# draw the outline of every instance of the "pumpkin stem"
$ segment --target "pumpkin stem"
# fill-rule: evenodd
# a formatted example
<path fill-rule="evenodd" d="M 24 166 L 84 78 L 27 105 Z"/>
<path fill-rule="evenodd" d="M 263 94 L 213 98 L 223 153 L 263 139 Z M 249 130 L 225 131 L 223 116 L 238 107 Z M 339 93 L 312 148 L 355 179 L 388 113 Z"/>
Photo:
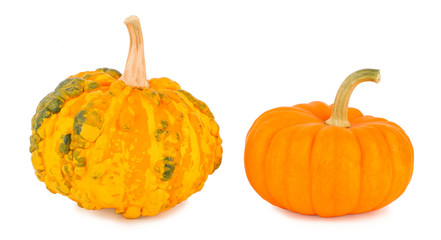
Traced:
<path fill-rule="evenodd" d="M 336 95 L 332 111 L 331 116 L 325 123 L 331 126 L 346 127 L 350 127 L 350 124 L 348 120 L 348 105 L 350 97 L 353 91 L 358 84 L 367 81 L 378 83 L 381 77 L 379 70 L 375 69 L 363 69 L 355 72 L 351 74 L 344 80 L 339 89 Z"/>
<path fill-rule="evenodd" d="M 129 32 L 130 38 L 130 46 L 127 60 L 126 65 L 124 72 L 120 78 L 120 80 L 124 81 L 126 85 L 133 87 L 142 88 L 148 88 L 149 86 L 148 81 L 146 75 L 146 70 L 144 52 L 143 36 L 138 16 L 129 16 L 124 22 L 126 25 Z"/>

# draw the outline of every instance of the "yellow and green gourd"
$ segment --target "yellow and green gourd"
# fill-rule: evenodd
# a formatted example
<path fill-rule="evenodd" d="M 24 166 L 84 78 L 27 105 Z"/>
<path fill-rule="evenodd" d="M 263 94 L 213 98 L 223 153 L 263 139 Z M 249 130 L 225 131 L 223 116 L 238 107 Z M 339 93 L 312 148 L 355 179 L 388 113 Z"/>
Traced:
<path fill-rule="evenodd" d="M 30 138 L 33 167 L 39 180 L 45 182 L 47 189 L 53 193 L 59 193 L 68 197 L 84 208 L 89 209 L 113 208 L 127 218 L 136 218 L 140 216 L 151 216 L 168 209 L 185 200 L 194 193 L 201 190 L 209 174 L 213 173 L 220 165 L 222 154 L 221 140 L 217 123 L 207 105 L 182 89 L 179 84 L 167 78 L 146 79 L 142 32 L 138 17 L 132 16 L 125 20 L 130 36 L 130 48 L 125 70 L 122 75 L 116 70 L 105 68 L 79 73 L 64 80 L 40 102 L 32 121 L 32 134 Z"/>

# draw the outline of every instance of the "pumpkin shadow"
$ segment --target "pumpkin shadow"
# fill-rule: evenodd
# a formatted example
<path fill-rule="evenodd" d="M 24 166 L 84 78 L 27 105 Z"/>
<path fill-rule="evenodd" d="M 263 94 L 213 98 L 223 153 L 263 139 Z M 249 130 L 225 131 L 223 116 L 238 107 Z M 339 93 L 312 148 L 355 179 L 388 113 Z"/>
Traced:
<path fill-rule="evenodd" d="M 274 210 L 287 217 L 290 218 L 303 221 L 324 222 L 344 222 L 363 221 L 367 220 L 381 217 L 387 215 L 389 211 L 387 207 L 379 209 L 374 211 L 357 214 L 353 214 L 335 217 L 327 218 L 316 215 L 305 215 L 298 213 L 293 212 L 286 209 L 284 209 L 274 206 Z"/>
<path fill-rule="evenodd" d="M 186 203 L 185 201 L 169 209 L 154 216 L 141 216 L 135 219 L 128 219 L 122 216 L 122 214 L 117 214 L 113 208 L 106 208 L 98 210 L 89 210 L 79 207 L 75 203 L 74 207 L 79 214 L 85 214 L 90 216 L 122 223 L 133 224 L 136 222 L 139 223 L 143 223 L 147 221 L 156 221 L 167 218 L 174 215 L 185 207 Z"/>

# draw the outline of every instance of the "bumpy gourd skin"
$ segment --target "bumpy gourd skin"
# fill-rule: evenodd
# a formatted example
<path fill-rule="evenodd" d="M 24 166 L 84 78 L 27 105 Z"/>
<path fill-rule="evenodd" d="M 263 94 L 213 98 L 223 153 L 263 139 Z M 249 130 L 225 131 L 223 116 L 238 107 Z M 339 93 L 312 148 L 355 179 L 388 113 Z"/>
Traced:
<path fill-rule="evenodd" d="M 115 208 L 117 213 L 121 213 L 128 218 L 136 218 L 140 216 L 151 216 L 168 209 L 183 201 L 196 192 L 201 190 L 208 175 L 218 168 L 221 162 L 222 150 L 218 126 L 208 107 L 189 93 L 181 89 L 177 83 L 166 78 L 150 79 L 149 88 L 143 89 L 126 86 L 124 82 L 118 79 L 121 75 L 117 70 L 102 68 L 95 71 L 83 72 L 70 77 L 59 84 L 55 91 L 46 96 L 40 103 L 32 120 L 32 131 L 31 142 L 32 162 L 38 179 L 44 182 L 51 192 L 66 195 L 80 206 L 89 209 Z"/>

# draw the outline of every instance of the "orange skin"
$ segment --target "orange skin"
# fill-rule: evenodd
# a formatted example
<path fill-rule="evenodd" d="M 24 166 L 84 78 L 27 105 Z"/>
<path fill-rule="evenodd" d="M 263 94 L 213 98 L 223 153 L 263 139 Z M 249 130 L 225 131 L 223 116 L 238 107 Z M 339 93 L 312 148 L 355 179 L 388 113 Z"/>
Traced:
<path fill-rule="evenodd" d="M 306 215 L 318 215 L 324 217 L 332 217 L 366 212 L 379 209 L 391 203 L 404 192 L 411 178 L 413 169 L 413 147 L 406 133 L 396 124 L 381 118 L 365 116 L 355 108 L 348 108 L 348 118 L 351 128 L 329 126 L 324 122 L 331 117 L 332 107 L 319 101 L 287 107 L 275 108 L 264 113 L 256 120 L 247 134 L 245 154 L 245 168 L 249 182 L 258 194 L 273 205 Z"/>

